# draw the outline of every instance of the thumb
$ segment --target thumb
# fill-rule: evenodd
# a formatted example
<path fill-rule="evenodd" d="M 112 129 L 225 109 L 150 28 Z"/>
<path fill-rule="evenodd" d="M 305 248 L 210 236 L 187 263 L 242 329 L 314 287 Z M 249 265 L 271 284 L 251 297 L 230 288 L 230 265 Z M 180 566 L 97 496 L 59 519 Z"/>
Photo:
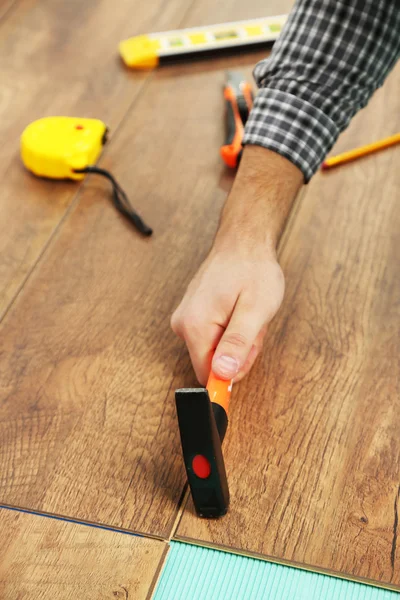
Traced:
<path fill-rule="evenodd" d="M 212 371 L 219 377 L 223 379 L 233 379 L 244 366 L 256 339 L 266 322 L 265 306 L 258 306 L 250 305 L 244 301 L 239 296 L 239 298 L 229 323 L 216 349 L 212 363 Z"/>

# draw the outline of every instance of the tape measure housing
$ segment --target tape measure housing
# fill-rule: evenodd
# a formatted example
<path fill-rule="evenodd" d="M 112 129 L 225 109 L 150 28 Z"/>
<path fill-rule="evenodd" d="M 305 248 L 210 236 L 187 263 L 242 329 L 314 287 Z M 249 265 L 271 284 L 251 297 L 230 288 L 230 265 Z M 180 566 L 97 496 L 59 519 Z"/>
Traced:
<path fill-rule="evenodd" d="M 74 169 L 83 169 L 88 166 L 96 163 L 106 139 L 107 127 L 101 120 L 71 117 L 46 117 L 35 121 L 26 127 L 21 137 L 21 156 L 25 167 L 37 176 L 58 179 L 67 179 L 82 180 L 85 175 L 81 173 L 74 173 Z"/>

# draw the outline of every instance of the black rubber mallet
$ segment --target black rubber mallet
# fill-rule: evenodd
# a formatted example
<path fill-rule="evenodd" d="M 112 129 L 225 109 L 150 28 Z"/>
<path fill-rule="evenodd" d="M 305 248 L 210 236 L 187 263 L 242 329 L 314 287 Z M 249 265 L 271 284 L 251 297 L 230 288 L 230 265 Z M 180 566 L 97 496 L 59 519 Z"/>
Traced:
<path fill-rule="evenodd" d="M 198 516 L 206 518 L 216 518 L 226 514 L 229 504 L 229 490 L 221 446 L 227 429 L 228 421 L 228 409 L 232 386 L 232 382 L 219 379 L 211 372 L 206 388 L 185 388 L 176 390 L 175 395 L 177 412 L 184 462 L 195 508 Z"/>

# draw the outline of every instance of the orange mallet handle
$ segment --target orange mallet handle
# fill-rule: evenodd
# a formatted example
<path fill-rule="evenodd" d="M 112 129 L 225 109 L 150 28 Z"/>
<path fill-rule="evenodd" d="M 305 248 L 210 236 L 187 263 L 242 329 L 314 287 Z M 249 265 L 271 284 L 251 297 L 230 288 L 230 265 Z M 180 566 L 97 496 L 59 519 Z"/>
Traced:
<path fill-rule="evenodd" d="M 219 378 L 211 371 L 207 384 L 207 388 L 211 402 L 220 405 L 225 411 L 228 417 L 228 412 L 231 395 L 232 387 L 232 381 L 223 380 Z"/>

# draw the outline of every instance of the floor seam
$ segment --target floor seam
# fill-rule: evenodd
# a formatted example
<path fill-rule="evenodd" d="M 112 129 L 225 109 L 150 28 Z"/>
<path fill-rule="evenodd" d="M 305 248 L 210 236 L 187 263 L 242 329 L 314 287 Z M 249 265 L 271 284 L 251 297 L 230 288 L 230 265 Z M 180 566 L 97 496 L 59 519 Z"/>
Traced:
<path fill-rule="evenodd" d="M 156 573 L 154 575 L 153 579 L 146 596 L 146 600 L 153 600 L 154 597 L 167 562 L 168 556 L 171 549 L 170 543 L 167 540 L 166 544 L 166 548 L 164 550 L 162 558 L 160 559 Z"/>
<path fill-rule="evenodd" d="M 109 524 L 99 522 L 89 521 L 64 515 L 33 509 L 2 503 L 0 506 L 0 510 L 8 510 L 20 513 L 28 514 L 36 516 L 55 520 L 104 530 L 142 538 L 151 539 L 169 544 L 169 538 L 164 536 L 136 530 L 132 530 L 121 527 L 113 526 Z"/>
<path fill-rule="evenodd" d="M 169 535 L 168 539 L 169 543 L 174 537 L 187 504 L 188 499 L 190 492 L 188 482 L 186 482 L 180 498 L 178 502 L 178 508 L 176 516 Z"/>

